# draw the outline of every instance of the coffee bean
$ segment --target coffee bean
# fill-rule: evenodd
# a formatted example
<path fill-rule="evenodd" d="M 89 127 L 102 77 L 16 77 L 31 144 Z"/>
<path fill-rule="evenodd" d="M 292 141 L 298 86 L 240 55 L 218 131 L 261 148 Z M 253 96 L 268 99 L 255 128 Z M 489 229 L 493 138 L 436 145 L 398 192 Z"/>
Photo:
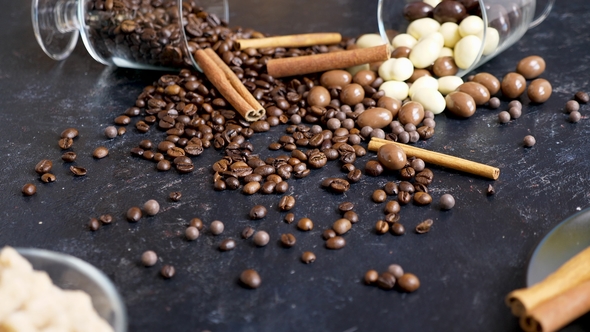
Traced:
<path fill-rule="evenodd" d="M 154 251 L 148 250 L 149 251 L 145 251 L 141 256 L 141 261 L 144 266 L 149 267 L 150 267 L 156 264 L 158 260 L 158 256 L 157 255 Z"/>
<path fill-rule="evenodd" d="M 97 231 L 100 227 L 101 225 L 97 218 L 91 218 L 89 222 L 88 226 L 91 231 Z"/>
<path fill-rule="evenodd" d="M 103 146 L 99 146 L 101 147 L 97 147 L 93 152 L 93 157 L 97 159 L 101 159 L 105 157 L 109 154 L 109 149 Z"/>
<path fill-rule="evenodd" d="M 171 169 L 171 164 L 168 160 L 164 159 L 157 162 L 156 169 L 159 171 L 167 171 Z"/>
<path fill-rule="evenodd" d="M 255 245 L 260 247 L 265 246 L 269 243 L 270 237 L 268 233 L 264 231 L 258 231 L 254 234 L 253 241 Z"/>
<path fill-rule="evenodd" d="M 413 200 L 415 204 L 420 205 L 427 205 L 431 203 L 432 202 L 432 198 L 428 193 L 424 192 L 416 192 L 413 197 Z"/>
<path fill-rule="evenodd" d="M 376 283 L 379 277 L 379 273 L 375 270 L 369 270 L 365 273 L 364 277 L 364 281 L 367 285 L 371 285 Z"/>
<path fill-rule="evenodd" d="M 289 248 L 295 245 L 296 241 L 296 240 L 295 236 L 289 233 L 284 233 L 286 234 L 282 234 L 280 238 L 281 244 L 285 247 Z"/>
<path fill-rule="evenodd" d="M 389 213 L 388 215 L 387 213 L 384 219 L 387 223 L 392 224 L 399 221 L 400 219 L 400 214 L 398 213 Z"/>
<path fill-rule="evenodd" d="M 160 206 L 158 202 L 155 200 L 151 199 L 151 200 L 146 201 L 143 206 L 143 210 L 148 216 L 152 216 L 156 215 L 159 211 L 160 210 Z"/>
<path fill-rule="evenodd" d="M 132 207 L 128 209 L 126 213 L 126 216 L 129 222 L 136 222 L 140 220 L 142 216 L 142 212 L 140 208 L 138 207 Z"/>
<path fill-rule="evenodd" d="M 61 157 L 64 162 L 71 162 L 75 161 L 75 160 L 77 156 L 75 152 L 70 151 L 63 153 L 62 157 Z"/>
<path fill-rule="evenodd" d="M 385 191 L 381 189 L 378 189 L 374 191 L 372 195 L 372 200 L 377 203 L 381 203 L 385 201 L 387 199 L 387 195 Z"/>
<path fill-rule="evenodd" d="M 400 265 L 396 264 L 392 264 L 388 266 L 387 271 L 388 272 L 392 274 L 396 279 L 398 279 L 402 277 L 404 273 L 403 269 Z"/>
<path fill-rule="evenodd" d="M 260 190 L 261 186 L 259 182 L 250 182 L 243 186 L 242 192 L 245 194 L 250 195 L 254 194 Z"/>
<path fill-rule="evenodd" d="M 279 209 L 282 211 L 288 211 L 292 209 L 294 207 L 295 203 L 295 198 L 292 196 L 286 195 L 288 196 L 283 196 L 279 202 Z"/>
<path fill-rule="evenodd" d="M 113 217 L 109 214 L 104 214 L 99 217 L 99 220 L 104 224 L 111 224 L 113 221 Z"/>
<path fill-rule="evenodd" d="M 338 193 L 340 194 L 345 192 L 349 190 L 350 189 L 350 185 L 348 181 L 343 179 L 338 178 L 334 178 L 334 179 L 330 184 L 330 188 L 334 193 Z"/>
<path fill-rule="evenodd" d="M 395 213 L 396 214 L 400 212 L 401 208 L 400 204 L 396 201 L 392 200 L 388 202 L 387 202 L 385 207 L 384 209 L 384 213 L 387 214 Z"/>
<path fill-rule="evenodd" d="M 222 251 L 229 251 L 235 249 L 236 245 L 236 244 L 235 240 L 231 239 L 226 239 L 221 242 L 219 246 L 219 250 Z"/>
<path fill-rule="evenodd" d="M 46 173 L 41 176 L 41 181 L 45 183 L 47 183 L 54 182 L 56 179 L 55 175 L 54 175 L 51 173 Z"/>
<path fill-rule="evenodd" d="M 70 169 L 71 173 L 75 175 L 76 176 L 84 176 L 87 174 L 87 170 L 85 168 L 77 166 L 71 166 Z"/>
<path fill-rule="evenodd" d="M 429 232 L 433 224 L 433 220 L 431 219 L 427 219 L 423 221 L 416 226 L 415 231 L 419 234 L 423 234 Z"/>
<path fill-rule="evenodd" d="M 354 203 L 350 202 L 344 202 L 340 204 L 339 204 L 338 208 L 340 212 L 344 213 L 345 212 L 350 211 L 354 209 Z"/>
<path fill-rule="evenodd" d="M 342 237 L 340 236 L 336 236 L 326 240 L 326 248 L 336 250 L 343 248 L 346 244 L 346 240 Z"/>
<path fill-rule="evenodd" d="M 444 210 L 449 210 L 453 208 L 455 204 L 455 200 L 453 196 L 449 194 L 445 194 L 440 197 L 439 204 L 440 208 Z"/>
<path fill-rule="evenodd" d="M 413 292 L 417 290 L 420 286 L 420 282 L 418 278 L 418 277 L 411 273 L 404 273 L 397 281 L 399 287 L 402 291 L 409 292 Z"/>
<path fill-rule="evenodd" d="M 343 218 L 336 220 L 332 226 L 332 228 L 336 234 L 341 235 L 345 234 L 346 233 L 351 229 L 352 225 L 351 221 L 347 219 Z"/>
<path fill-rule="evenodd" d="M 347 178 L 349 182 L 355 183 L 360 181 L 362 177 L 362 172 L 360 169 L 356 169 L 351 171 L 347 174 Z"/>
<path fill-rule="evenodd" d="M 322 238 L 325 240 L 327 240 L 336 236 L 337 235 L 335 231 L 332 229 L 327 229 L 322 232 Z"/>
<path fill-rule="evenodd" d="M 292 213 L 287 213 L 284 218 L 284 221 L 289 224 L 293 222 L 295 218 L 295 215 Z"/>
<path fill-rule="evenodd" d="M 379 276 L 376 282 L 376 283 L 378 287 L 387 290 L 392 289 L 394 288 L 396 283 L 396 279 L 394 275 L 389 272 L 382 272 Z"/>
<path fill-rule="evenodd" d="M 224 225 L 222 222 L 218 220 L 214 220 L 210 225 L 209 229 L 213 235 L 220 235 L 224 230 Z"/>
<path fill-rule="evenodd" d="M 35 168 L 35 172 L 42 175 L 51 171 L 53 165 L 52 161 L 47 159 L 43 159 L 36 164 Z"/>
<path fill-rule="evenodd" d="M 260 287 L 261 283 L 261 279 L 260 275 L 254 270 L 252 269 L 248 269 L 243 271 L 240 275 L 240 282 L 245 286 L 249 288 L 254 289 Z"/>
<path fill-rule="evenodd" d="M 65 137 L 67 138 L 63 138 L 58 141 L 58 144 L 61 149 L 66 150 L 64 149 L 68 149 L 73 145 L 73 141 L 71 138 Z"/>
<path fill-rule="evenodd" d="M 250 211 L 249 215 L 250 219 L 256 220 L 261 219 L 265 217 L 267 213 L 267 209 L 264 206 L 260 205 L 255 205 Z"/>
<path fill-rule="evenodd" d="M 302 230 L 303 231 L 309 231 L 313 229 L 313 222 L 311 219 L 307 218 L 303 218 L 299 220 L 297 224 L 298 229 Z"/>
<path fill-rule="evenodd" d="M 377 176 L 381 175 L 382 172 L 383 174 L 383 166 L 379 161 L 373 160 L 369 160 L 365 165 L 365 174 L 369 175 L 370 176 Z"/>
<path fill-rule="evenodd" d="M 106 138 L 112 139 L 116 137 L 117 137 L 117 128 L 114 126 L 109 126 L 104 129 L 104 134 Z"/>
<path fill-rule="evenodd" d="M 394 222 L 391 226 L 390 229 L 392 234 L 395 235 L 404 235 L 405 233 L 405 228 L 402 224 L 398 222 Z"/>
<path fill-rule="evenodd" d="M 200 234 L 199 230 L 196 227 L 190 226 L 186 228 L 185 233 L 185 238 L 186 236 L 187 240 L 192 241 L 196 240 L 199 236 Z"/>
<path fill-rule="evenodd" d="M 180 200 L 182 196 L 182 193 L 180 192 L 172 192 L 169 194 L 169 198 L 173 201 L 176 202 Z"/>
<path fill-rule="evenodd" d="M 397 200 L 400 205 L 404 205 L 408 204 L 411 200 L 413 195 L 406 191 L 401 191 L 398 193 Z"/>
<path fill-rule="evenodd" d="M 389 225 L 386 221 L 380 220 L 376 222 L 375 229 L 375 230 L 377 234 L 384 234 L 388 232 L 389 230 Z"/>
<path fill-rule="evenodd" d="M 433 180 L 433 173 L 430 169 L 426 168 L 425 169 L 418 173 L 415 177 L 415 183 L 419 183 L 424 185 L 427 186 L 431 184 Z"/>
<path fill-rule="evenodd" d="M 160 273 L 165 279 L 169 279 L 173 277 L 175 274 L 175 268 L 171 265 L 164 265 L 160 271 Z"/>
<path fill-rule="evenodd" d="M 590 97 L 587 92 L 581 91 L 577 91 L 574 96 L 575 100 L 579 102 L 580 103 L 585 104 L 589 102 L 590 102 Z"/>

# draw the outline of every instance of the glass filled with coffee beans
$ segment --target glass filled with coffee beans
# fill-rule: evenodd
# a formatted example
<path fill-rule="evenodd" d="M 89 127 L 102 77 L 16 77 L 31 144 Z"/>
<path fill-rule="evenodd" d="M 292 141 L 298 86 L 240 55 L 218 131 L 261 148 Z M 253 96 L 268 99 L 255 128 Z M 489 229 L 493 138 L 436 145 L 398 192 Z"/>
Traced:
<path fill-rule="evenodd" d="M 231 42 L 228 37 L 232 35 L 227 27 L 229 14 L 227 0 L 32 0 L 32 20 L 36 38 L 43 51 L 50 57 L 56 60 L 62 60 L 70 55 L 80 35 L 87 50 L 95 60 L 106 65 L 140 69 L 168 69 L 194 66 L 191 55 L 196 49 L 211 47 L 231 47 Z"/>
<path fill-rule="evenodd" d="M 381 38 L 380 42 L 391 43 L 394 49 L 392 57 L 408 57 L 416 69 L 422 69 L 439 64 L 441 72 L 454 74 L 461 77 L 488 61 L 518 41 L 527 30 L 540 24 L 549 14 L 556 0 L 412 0 L 378 0 L 378 25 Z"/>

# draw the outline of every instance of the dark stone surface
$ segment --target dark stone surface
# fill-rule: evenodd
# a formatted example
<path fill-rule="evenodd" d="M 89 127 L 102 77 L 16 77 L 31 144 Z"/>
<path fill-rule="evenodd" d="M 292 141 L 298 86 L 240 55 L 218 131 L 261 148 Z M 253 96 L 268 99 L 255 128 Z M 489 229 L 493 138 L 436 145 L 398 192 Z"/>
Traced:
<path fill-rule="evenodd" d="M 590 9 L 590 1 L 560 1 L 545 23 L 527 33 L 522 40 L 480 69 L 500 77 L 514 69 L 519 58 L 537 53 L 545 58 L 548 69 L 542 76 L 552 82 L 555 91 L 547 103 L 532 106 L 525 95 L 522 117 L 503 126 L 497 122 L 497 112 L 506 109 L 506 100 L 498 111 L 481 108 L 468 121 L 438 116 L 435 136 L 419 146 L 501 167 L 500 180 L 492 181 L 436 167 L 432 191 L 435 203 L 443 193 L 452 193 L 457 203 L 453 210 L 442 213 L 435 204 L 427 207 L 407 206 L 401 212 L 407 231 L 426 218 L 435 220 L 431 232 L 420 236 L 411 231 L 403 237 L 375 234 L 373 229 L 384 205 L 371 202 L 371 192 L 396 176 L 366 177 L 345 195 L 332 195 L 319 187 L 319 182 L 327 176 L 343 176 L 336 162 L 302 180 L 291 180 L 289 193 L 296 197 L 295 217 L 310 217 L 316 228 L 304 233 L 281 221 L 284 215 L 277 208 L 280 195 L 243 196 L 238 192 L 213 192 L 209 166 L 222 155 L 212 149 L 195 159 L 196 171 L 186 175 L 156 172 L 153 163 L 132 157 L 128 151 L 146 136 L 157 142 L 165 135 L 154 129 L 144 136 L 131 129 L 123 138 L 107 141 L 101 132 L 114 118 L 134 103 L 136 96 L 163 73 L 104 67 L 90 58 L 81 42 L 67 60 L 58 63 L 48 58 L 36 44 L 30 20 L 30 6 L 20 1 L 6 2 L 0 16 L 0 86 L 2 190 L 0 194 L 0 246 L 36 247 L 60 251 L 84 259 L 105 272 L 112 279 L 126 301 L 131 331 L 281 331 L 365 331 L 388 330 L 413 331 L 518 331 L 518 323 L 503 302 L 508 291 L 525 286 L 526 264 L 539 239 L 560 221 L 588 205 L 589 151 L 588 105 L 581 106 L 583 120 L 571 125 L 562 109 L 577 90 L 588 90 L 588 48 L 590 36 L 586 14 Z M 349 0 L 313 1 L 231 1 L 231 23 L 254 27 L 271 34 L 330 30 L 353 36 L 376 30 L 376 4 Z M 410 295 L 363 285 L 362 278 L 367 269 L 383 270 L 394 262 L 420 277 L 422 287 Z M 336 208 L 342 201 L 353 201 L 361 219 L 346 236 L 347 246 L 340 251 L 325 250 L 320 233 L 340 216 Z M 71 126 L 81 131 L 72 148 L 79 156 L 75 164 L 89 168 L 87 177 L 74 178 L 60 158 L 62 151 L 56 146 L 61 130 Z M 184 240 L 183 231 L 192 217 L 201 217 L 207 225 L 217 218 L 227 225 L 224 234 L 215 238 L 206 231 L 195 243 Z M 159 214 L 131 225 L 123 217 L 129 207 L 140 206 L 149 199 L 157 199 L 163 208 Z M 257 249 L 251 242 L 239 239 L 240 232 L 246 224 L 270 233 L 270 245 Z M 53 160 L 57 182 L 43 185 L 34 171 L 35 163 L 44 158 Z M 255 268 L 262 276 L 262 286 L 256 290 L 243 289 L 238 283 L 239 273 L 246 268 Z M 265 147 L 282 133 L 282 127 L 252 138 L 257 152 L 264 156 L 277 155 Z M 117 221 L 93 233 L 86 228 L 89 219 L 105 213 L 113 214 Z M 154 268 L 140 267 L 141 252 L 154 249 L 163 260 Z M 248 221 L 248 211 L 256 204 L 266 205 L 269 214 L 260 221 Z M 287 250 L 278 244 L 280 233 L 295 233 L 298 244 Z M 216 246 L 228 236 L 238 239 L 236 250 L 221 253 Z M 176 266 L 176 277 L 163 281 L 158 272 L 164 263 Z M 92 150 L 102 144 L 110 149 L 110 155 L 101 161 L 92 159 Z M 20 190 L 27 181 L 37 184 L 37 195 L 24 198 Z M 299 261 L 302 251 L 314 251 L 318 260 L 309 266 Z M 590 329 L 588 316 L 568 327 L 568 332 Z M 533 134 L 538 142 L 531 150 L 521 146 L 524 135 Z M 184 197 L 176 204 L 167 198 L 170 191 L 181 191 Z M 486 198 L 485 189 L 492 182 L 497 195 Z M 360 167 L 375 155 L 370 154 L 356 163 Z"/>

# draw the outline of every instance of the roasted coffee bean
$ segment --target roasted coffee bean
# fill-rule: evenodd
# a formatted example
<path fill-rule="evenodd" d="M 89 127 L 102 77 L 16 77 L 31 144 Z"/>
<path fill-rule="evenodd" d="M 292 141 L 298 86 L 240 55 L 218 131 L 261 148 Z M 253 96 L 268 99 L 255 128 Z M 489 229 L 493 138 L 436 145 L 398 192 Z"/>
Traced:
<path fill-rule="evenodd" d="M 253 240 L 254 244 L 259 247 L 265 246 L 269 243 L 270 237 L 268 233 L 264 231 L 257 231 L 254 235 Z"/>
<path fill-rule="evenodd" d="M 402 224 L 398 222 L 394 222 L 391 226 L 390 229 L 392 234 L 397 235 L 404 235 L 405 233 L 405 228 Z"/>
<path fill-rule="evenodd" d="M 249 195 L 254 194 L 259 191 L 260 187 L 261 189 L 261 184 L 258 182 L 250 182 L 245 185 L 244 186 L 242 192 L 245 194 Z"/>
<path fill-rule="evenodd" d="M 152 216 L 156 215 L 159 211 L 160 210 L 160 206 L 158 202 L 156 200 L 152 199 L 147 201 L 146 201 L 143 206 L 143 210 L 148 216 Z"/>
<path fill-rule="evenodd" d="M 248 288 L 255 289 L 261 286 L 261 279 L 260 275 L 254 270 L 252 269 L 248 269 L 243 271 L 240 275 L 240 280 L 241 284 Z"/>
<path fill-rule="evenodd" d="M 97 147 L 93 152 L 93 157 L 97 159 L 101 159 L 105 157 L 109 154 L 109 151 L 107 147 L 101 146 L 102 147 Z"/>
<path fill-rule="evenodd" d="M 431 219 L 426 219 L 417 225 L 415 229 L 418 234 L 423 234 L 429 232 L 433 224 L 433 220 Z"/>
<path fill-rule="evenodd" d="M 288 191 L 289 186 L 288 182 L 284 181 L 280 181 L 282 182 L 277 183 L 275 187 L 275 192 L 278 194 L 282 194 Z"/>
<path fill-rule="evenodd" d="M 353 224 L 359 221 L 359 218 L 357 213 L 353 211 L 348 211 L 344 213 L 343 218 L 347 219 L 348 220 Z"/>
<path fill-rule="evenodd" d="M 142 216 L 142 212 L 140 208 L 138 207 L 132 207 L 127 210 L 126 216 L 129 222 L 136 222 L 140 220 Z"/>
<path fill-rule="evenodd" d="M 189 222 L 189 226 L 192 227 L 196 227 L 200 232 L 204 227 L 203 221 L 199 218 L 194 218 Z"/>
<path fill-rule="evenodd" d="M 345 234 L 346 233 L 351 229 L 352 225 L 350 220 L 343 218 L 337 220 L 333 223 L 332 228 L 336 234 L 341 235 Z"/>
<path fill-rule="evenodd" d="M 414 185 L 408 181 L 401 181 L 398 186 L 399 186 L 399 191 L 404 191 L 409 193 L 412 194 L 414 193 L 415 189 Z"/>
<path fill-rule="evenodd" d="M 63 130 L 60 135 L 61 138 L 68 138 L 72 139 L 76 138 L 79 134 L 79 132 L 77 129 L 73 128 L 68 128 L 64 130 Z"/>
<path fill-rule="evenodd" d="M 351 171 L 347 174 L 347 178 L 349 182 L 355 183 L 360 181 L 362 177 L 362 172 L 360 169 L 356 169 Z"/>
<path fill-rule="evenodd" d="M 396 214 L 400 212 L 401 208 L 400 204 L 396 201 L 392 200 L 392 201 L 387 202 L 384 209 L 384 213 L 387 214 L 395 213 Z"/>
<path fill-rule="evenodd" d="M 41 179 L 42 182 L 47 183 L 55 182 L 56 178 L 52 173 L 46 173 L 42 175 L 40 179 Z"/>
<path fill-rule="evenodd" d="M 390 224 L 392 224 L 399 221 L 400 220 L 400 216 L 399 213 L 389 213 L 385 216 L 384 220 Z"/>
<path fill-rule="evenodd" d="M 160 273 L 161 274 L 163 278 L 168 279 L 172 278 L 175 274 L 175 268 L 171 265 L 167 265 L 169 264 L 165 265 L 161 268 Z"/>
<path fill-rule="evenodd" d="M 425 169 L 418 173 L 415 177 L 415 182 L 418 183 L 423 184 L 427 186 L 431 184 L 433 180 L 433 174 L 431 170 L 426 168 Z"/>
<path fill-rule="evenodd" d="M 453 196 L 449 194 L 444 194 L 440 197 L 439 201 L 439 205 L 441 209 L 445 210 L 449 210 L 453 208 L 455 204 L 455 200 Z"/>
<path fill-rule="evenodd" d="M 219 250 L 222 251 L 229 251 L 235 249 L 236 245 L 236 244 L 235 240 L 231 239 L 226 239 L 221 242 L 219 246 Z"/>
<path fill-rule="evenodd" d="M 387 199 L 387 195 L 384 190 L 380 189 L 378 189 L 374 191 L 372 195 L 372 200 L 377 203 L 381 203 L 385 201 Z"/>
<path fill-rule="evenodd" d="M 376 283 L 378 287 L 387 290 L 392 289 L 394 288 L 396 283 L 396 279 L 394 275 L 389 272 L 382 272 L 379 276 L 376 282 Z"/>
<path fill-rule="evenodd" d="M 354 203 L 350 202 L 346 201 L 348 202 L 344 202 L 340 204 L 339 203 L 338 210 L 343 213 L 349 211 L 353 210 L 354 208 Z"/>
<path fill-rule="evenodd" d="M 335 178 L 330 184 L 330 188 L 334 193 L 338 193 L 340 194 L 345 192 L 349 190 L 350 189 L 350 185 L 348 181 L 343 179 L 337 178 Z"/>
<path fill-rule="evenodd" d="M 63 153 L 62 157 L 61 157 L 64 162 L 71 162 L 75 161 L 75 160 L 77 156 L 75 152 L 70 151 Z"/>
<path fill-rule="evenodd" d="M 397 195 L 399 191 L 398 186 L 395 182 L 387 182 L 384 187 L 383 189 L 386 193 L 388 195 Z"/>
<path fill-rule="evenodd" d="M 101 226 L 100 222 L 95 218 L 91 218 L 89 222 L 88 226 L 91 231 L 97 231 Z"/>
<path fill-rule="evenodd" d="M 189 241 L 193 241 L 197 239 L 199 237 L 200 233 L 198 229 L 196 227 L 190 226 L 191 227 L 187 227 L 185 231 L 185 236 Z"/>
<path fill-rule="evenodd" d="M 299 220 L 297 224 L 297 228 L 303 231 L 309 231 L 313 229 L 313 222 L 311 219 L 307 218 L 303 218 Z"/>
<path fill-rule="evenodd" d="M 414 177 L 415 175 L 415 170 L 411 167 L 403 167 L 399 172 L 401 178 L 408 180 Z"/>
<path fill-rule="evenodd" d="M 289 224 L 291 224 L 295 219 L 295 215 L 292 213 L 287 213 L 284 218 L 284 221 Z"/>
<path fill-rule="evenodd" d="M 579 102 L 580 103 L 585 104 L 589 102 L 590 102 L 590 95 L 587 93 L 583 91 L 577 91 L 574 96 L 575 100 Z"/>
<path fill-rule="evenodd" d="M 255 231 L 251 226 L 247 226 L 242 230 L 241 235 L 241 237 L 244 239 L 248 239 L 254 235 Z"/>
<path fill-rule="evenodd" d="M 382 220 L 379 220 L 375 225 L 375 230 L 377 234 L 384 234 L 388 232 L 389 230 L 389 225 L 386 221 Z"/>
<path fill-rule="evenodd" d="M 308 163 L 310 167 L 316 169 L 321 168 L 325 166 L 327 162 L 327 158 L 325 154 L 322 152 L 318 152 L 310 155 L 308 159 Z"/>
<path fill-rule="evenodd" d="M 239 188 L 240 186 L 240 181 L 235 177 L 231 176 L 227 178 L 226 177 L 224 184 L 225 184 L 225 188 L 232 190 L 235 190 Z"/>
<path fill-rule="evenodd" d="M 157 163 L 156 168 L 159 171 L 166 171 L 170 170 L 171 166 L 171 164 L 168 160 L 164 159 L 162 160 L 161 160 Z"/>
<path fill-rule="evenodd" d="M 69 149 L 73 144 L 73 140 L 70 138 L 66 137 L 61 139 L 58 141 L 58 144 L 60 148 L 66 150 L 64 149 Z"/>
<path fill-rule="evenodd" d="M 295 236 L 289 233 L 284 233 L 286 234 L 282 234 L 280 238 L 281 244 L 285 247 L 289 248 L 295 245 L 296 241 L 296 240 Z"/>
<path fill-rule="evenodd" d="M 182 196 L 182 193 L 180 192 L 172 192 L 169 194 L 169 198 L 173 201 L 176 202 L 180 200 Z"/>
<path fill-rule="evenodd" d="M 413 202 L 418 205 L 427 205 L 431 203 L 432 202 L 432 198 L 428 193 L 424 192 L 415 192 L 413 198 Z"/>
<path fill-rule="evenodd" d="M 141 256 L 141 260 L 142 264 L 146 267 L 150 267 L 156 264 L 158 260 L 158 256 L 157 255 L 154 251 L 150 250 L 143 252 Z"/>
<path fill-rule="evenodd" d="M 398 279 L 402 277 L 404 273 L 403 269 L 400 265 L 396 264 L 392 264 L 388 266 L 387 271 L 388 272 L 392 274 L 396 279 Z"/>
<path fill-rule="evenodd" d="M 379 277 L 379 275 L 377 271 L 375 270 L 369 270 L 365 273 L 364 277 L 364 281 L 367 285 L 371 285 L 376 283 Z"/>
<path fill-rule="evenodd" d="M 398 193 L 397 200 L 400 205 L 404 205 L 408 204 L 411 200 L 413 195 L 406 191 L 401 191 Z"/>
<path fill-rule="evenodd" d="M 399 287 L 402 291 L 409 292 L 413 292 L 417 290 L 420 286 L 420 282 L 418 278 L 418 277 L 413 274 L 409 273 L 404 273 L 397 281 Z"/>
<path fill-rule="evenodd" d="M 262 205 L 256 205 L 250 210 L 249 217 L 251 219 L 256 220 L 261 219 L 265 217 L 267 213 L 267 209 Z"/>
<path fill-rule="evenodd" d="M 35 168 L 35 172 L 42 175 L 51 171 L 53 165 L 52 161 L 47 159 L 43 159 L 36 164 Z"/>
<path fill-rule="evenodd" d="M 374 160 L 371 160 L 366 163 L 365 168 L 365 174 L 369 175 L 370 176 L 378 176 L 382 174 L 384 169 L 382 164 L 378 161 Z"/>
<path fill-rule="evenodd" d="M 296 202 L 294 197 L 289 195 L 285 196 L 283 196 L 279 202 L 279 209 L 282 211 L 288 211 L 292 209 L 294 207 L 295 203 Z"/>
<path fill-rule="evenodd" d="M 70 170 L 73 175 L 78 176 L 84 176 L 87 174 L 87 170 L 85 168 L 78 166 L 70 166 Z"/>
<path fill-rule="evenodd" d="M 210 225 L 209 229 L 212 234 L 215 235 L 220 235 L 224 230 L 224 225 L 221 221 L 217 220 L 214 220 Z"/>
<path fill-rule="evenodd" d="M 336 236 L 326 240 L 326 248 L 336 250 L 343 248 L 346 244 L 346 240 L 342 237 L 340 236 Z"/>
<path fill-rule="evenodd" d="M 315 262 L 316 258 L 315 253 L 308 251 L 302 253 L 301 259 L 303 263 L 308 264 Z"/>

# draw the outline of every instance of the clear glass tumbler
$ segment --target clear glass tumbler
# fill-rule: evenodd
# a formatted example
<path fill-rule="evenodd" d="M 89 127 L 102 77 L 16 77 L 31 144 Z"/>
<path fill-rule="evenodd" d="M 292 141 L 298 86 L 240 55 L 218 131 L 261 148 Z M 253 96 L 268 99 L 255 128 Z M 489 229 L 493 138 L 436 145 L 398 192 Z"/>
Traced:
<path fill-rule="evenodd" d="M 229 20 L 228 0 L 50 0 L 32 0 L 32 20 L 36 38 L 43 51 L 50 57 L 56 60 L 62 60 L 70 55 L 80 35 L 87 50 L 95 60 L 106 65 L 113 64 L 120 67 L 143 69 L 166 69 L 186 67 L 193 67 L 192 51 L 196 47 L 211 46 L 210 33 L 201 29 L 202 23 L 206 21 L 211 26 L 220 26 Z M 202 40 L 205 45 L 196 45 L 195 41 Z M 187 40 L 187 33 L 191 34 L 192 43 Z"/>
<path fill-rule="evenodd" d="M 483 29 L 469 38 L 473 43 L 464 43 L 461 53 L 469 53 L 462 65 L 456 60 L 459 69 L 457 76 L 463 76 L 491 59 L 515 43 L 525 34 L 527 30 L 540 24 L 549 14 L 556 0 L 460 0 L 459 2 L 466 11 L 466 15 L 479 16 L 483 22 Z M 395 30 L 403 33 L 410 23 L 404 17 L 404 9 L 408 3 L 418 1 L 400 0 L 379 0 L 378 7 L 378 25 L 380 34 L 384 40 L 391 43 L 391 31 Z M 538 18 L 534 18 L 537 5 L 545 6 Z M 435 7 L 442 1 L 438 0 L 423 1 Z M 453 51 L 453 56 L 457 59 L 459 41 Z M 466 38 L 462 34 L 456 38 Z"/>

